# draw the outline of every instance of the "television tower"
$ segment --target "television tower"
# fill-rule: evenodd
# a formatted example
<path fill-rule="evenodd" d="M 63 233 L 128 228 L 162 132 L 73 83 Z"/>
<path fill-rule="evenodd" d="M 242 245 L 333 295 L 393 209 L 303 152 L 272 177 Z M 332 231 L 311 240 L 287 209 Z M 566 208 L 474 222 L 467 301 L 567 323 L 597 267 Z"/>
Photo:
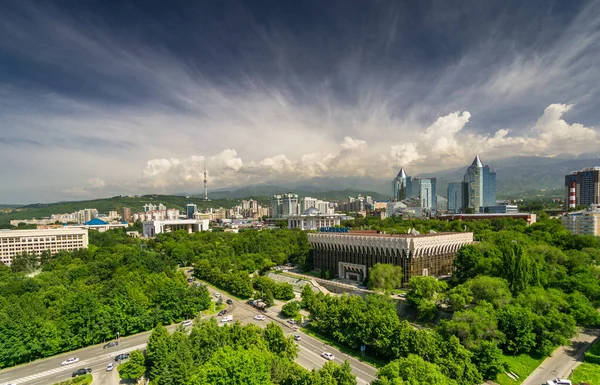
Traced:
<path fill-rule="evenodd" d="M 210 200 L 208 198 L 207 179 L 207 175 L 206 164 L 204 164 L 204 200 L 206 201 Z"/>

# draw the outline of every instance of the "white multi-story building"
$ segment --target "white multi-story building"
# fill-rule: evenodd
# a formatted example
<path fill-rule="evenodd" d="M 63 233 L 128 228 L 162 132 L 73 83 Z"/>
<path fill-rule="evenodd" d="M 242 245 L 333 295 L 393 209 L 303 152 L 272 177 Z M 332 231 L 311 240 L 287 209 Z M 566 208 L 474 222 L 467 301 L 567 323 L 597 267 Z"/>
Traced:
<path fill-rule="evenodd" d="M 315 207 L 311 207 L 305 211 L 303 215 L 296 215 L 287 217 L 288 224 L 288 228 L 292 229 L 296 228 L 304 230 L 316 230 L 325 227 L 332 227 L 339 226 L 341 222 L 341 218 L 345 215 L 337 214 L 321 214 Z"/>
<path fill-rule="evenodd" d="M 68 228 L 64 229 L 30 230 L 0 230 L 0 262 L 9 265 L 12 261 L 13 257 L 24 252 L 39 254 L 46 250 L 53 254 L 63 250 L 69 251 L 88 247 L 88 230 L 79 228 Z"/>
<path fill-rule="evenodd" d="M 591 210 L 578 211 L 569 213 L 562 217 L 562 223 L 572 234 L 600 236 L 600 205 L 592 205 Z"/>
<path fill-rule="evenodd" d="M 179 220 L 147 221 L 143 222 L 143 237 L 153 237 L 159 234 L 172 232 L 180 230 L 185 230 L 189 233 L 201 231 L 207 231 L 209 228 L 209 220 L 205 219 L 187 219 L 183 220 Z"/>

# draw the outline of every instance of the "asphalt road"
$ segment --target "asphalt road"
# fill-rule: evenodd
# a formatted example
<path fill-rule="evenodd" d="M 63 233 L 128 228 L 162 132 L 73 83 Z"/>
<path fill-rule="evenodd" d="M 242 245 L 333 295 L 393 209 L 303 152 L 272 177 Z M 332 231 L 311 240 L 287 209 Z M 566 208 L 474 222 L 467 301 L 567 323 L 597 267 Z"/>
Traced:
<path fill-rule="evenodd" d="M 151 332 L 145 332 L 132 336 L 120 338 L 119 346 L 106 349 L 103 349 L 103 344 L 93 346 L 6 369 L 0 371 L 0 384 L 16 383 L 18 385 L 34 385 L 51 384 L 71 378 L 72 372 L 80 368 L 91 368 L 95 379 L 100 378 L 103 384 L 113 384 L 116 368 L 113 373 L 106 373 L 106 367 L 109 362 L 114 362 L 114 357 L 119 354 L 145 348 L 146 344 Z M 292 326 L 273 313 L 267 313 L 266 321 L 256 321 L 252 318 L 261 312 L 240 301 L 233 299 L 234 303 L 229 306 L 228 315 L 232 315 L 234 321 L 239 321 L 243 324 L 254 323 L 263 327 L 270 321 L 278 323 L 283 329 L 286 335 L 301 334 L 301 340 L 297 342 L 300 348 L 297 363 L 310 370 L 320 367 L 327 361 L 320 356 L 324 351 L 334 354 L 336 362 L 341 363 L 348 359 L 359 385 L 368 384 L 376 378 L 376 369 L 371 366 L 346 355 L 314 338 L 303 333 L 295 331 Z M 80 361 L 78 363 L 62 367 L 60 363 L 70 357 L 78 357 Z M 178 325 L 171 325 L 167 329 L 172 332 Z M 212 295 L 217 291 L 209 288 Z M 225 293 L 221 293 L 224 299 L 228 298 Z"/>
<path fill-rule="evenodd" d="M 600 334 L 600 330 L 594 329 L 584 329 L 579 335 L 572 339 L 570 346 L 563 346 L 559 348 L 529 375 L 522 383 L 522 385 L 537 385 L 544 384 L 548 381 L 557 378 L 568 378 L 571 372 L 578 364 L 582 362 L 584 353 L 591 347 L 593 343 Z"/>

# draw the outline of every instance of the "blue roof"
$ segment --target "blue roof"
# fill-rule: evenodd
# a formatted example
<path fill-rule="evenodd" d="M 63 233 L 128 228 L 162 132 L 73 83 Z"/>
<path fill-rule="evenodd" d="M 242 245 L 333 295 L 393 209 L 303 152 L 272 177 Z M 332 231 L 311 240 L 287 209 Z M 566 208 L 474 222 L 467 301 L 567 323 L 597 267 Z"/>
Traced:
<path fill-rule="evenodd" d="M 95 218 L 83 224 L 86 225 L 106 225 L 109 223 L 97 218 Z"/>

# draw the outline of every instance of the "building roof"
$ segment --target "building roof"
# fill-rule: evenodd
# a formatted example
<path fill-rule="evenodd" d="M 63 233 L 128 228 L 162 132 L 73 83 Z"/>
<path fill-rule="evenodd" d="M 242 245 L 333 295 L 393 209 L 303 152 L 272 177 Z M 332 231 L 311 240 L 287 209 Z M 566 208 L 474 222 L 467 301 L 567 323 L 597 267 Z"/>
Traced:
<path fill-rule="evenodd" d="M 483 167 L 483 164 L 480 159 L 479 155 L 476 155 L 476 156 L 472 164 L 472 166 L 481 167 Z"/>
<path fill-rule="evenodd" d="M 404 169 L 405 168 L 401 168 L 397 176 L 397 177 L 402 178 L 407 178 L 407 175 Z"/>
<path fill-rule="evenodd" d="M 108 225 L 108 222 L 106 222 L 98 218 L 95 218 L 89 221 L 84 223 L 84 225 Z"/>
<path fill-rule="evenodd" d="M 322 234 L 323 235 L 331 235 L 343 237 L 352 236 L 381 237 L 391 238 L 389 237 L 398 238 L 416 238 L 435 237 L 452 235 L 461 234 L 472 234 L 472 232 L 451 232 L 429 233 L 422 234 L 413 232 L 411 233 L 375 233 L 356 231 L 351 231 L 346 233 L 339 232 L 323 232 L 311 233 L 310 235 Z"/>
<path fill-rule="evenodd" d="M 309 207 L 308 209 L 304 211 L 303 215 L 318 215 L 320 214 L 319 210 L 314 207 Z"/>

